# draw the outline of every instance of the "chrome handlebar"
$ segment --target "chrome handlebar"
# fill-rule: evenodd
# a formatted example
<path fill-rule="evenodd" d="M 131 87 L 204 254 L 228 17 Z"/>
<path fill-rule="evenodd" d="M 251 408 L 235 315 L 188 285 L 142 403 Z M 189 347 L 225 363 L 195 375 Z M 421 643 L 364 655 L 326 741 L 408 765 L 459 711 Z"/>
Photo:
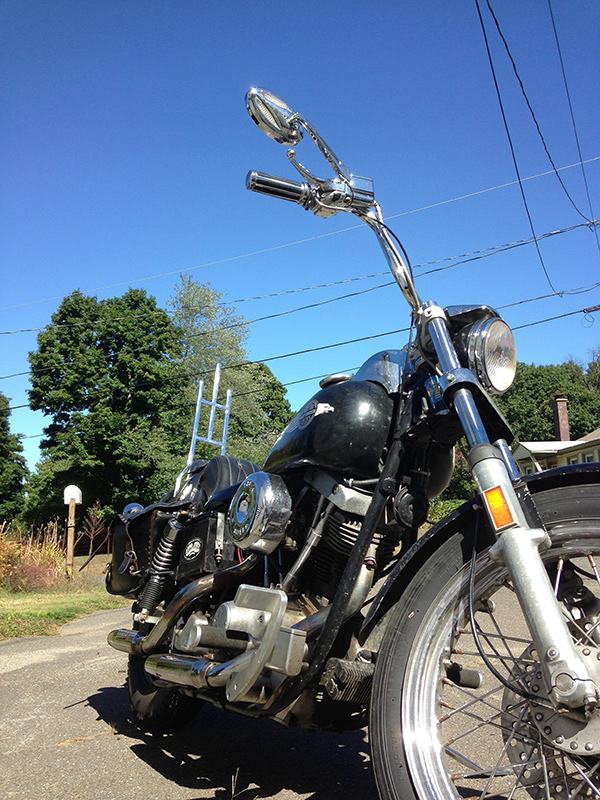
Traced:
<path fill-rule="evenodd" d="M 336 175 L 328 180 L 318 177 L 297 161 L 295 149 L 289 149 L 287 154 L 290 162 L 306 181 L 302 183 L 255 171 L 249 172 L 245 184 L 249 190 L 294 202 L 318 216 L 326 218 L 343 211 L 352 213 L 368 225 L 376 234 L 391 271 L 411 309 L 416 313 L 420 312 L 421 304 L 409 269 L 391 238 L 378 205 L 375 199 L 372 180 L 352 174 L 308 121 L 271 93 L 263 89 L 253 88 L 247 93 L 246 100 L 247 108 L 252 118 L 262 131 L 279 143 L 296 145 L 302 140 L 302 130 L 306 131 Z"/>
<path fill-rule="evenodd" d="M 373 192 L 363 186 L 365 179 L 350 177 L 354 180 L 322 180 L 304 171 L 311 183 L 299 182 L 256 171 L 249 171 L 246 180 L 246 186 L 248 190 L 297 203 L 306 209 L 321 217 L 330 217 L 341 211 L 347 211 L 358 214 L 367 212 L 374 204 Z"/>
<path fill-rule="evenodd" d="M 299 182 L 256 171 L 250 171 L 246 178 L 246 186 L 248 190 L 297 203 L 308 210 L 312 199 L 312 194 L 309 185 L 305 182 Z"/>

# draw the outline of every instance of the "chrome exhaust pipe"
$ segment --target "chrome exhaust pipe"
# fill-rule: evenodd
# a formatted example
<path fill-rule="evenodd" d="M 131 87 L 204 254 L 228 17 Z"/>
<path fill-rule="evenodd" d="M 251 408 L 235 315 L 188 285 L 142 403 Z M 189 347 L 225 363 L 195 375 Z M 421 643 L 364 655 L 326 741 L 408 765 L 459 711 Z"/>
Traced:
<path fill-rule="evenodd" d="M 217 573 L 197 580 L 179 593 L 168 607 L 158 623 L 145 638 L 134 631 L 119 628 L 108 635 L 108 643 L 116 649 L 130 654 L 148 655 L 144 665 L 147 672 L 159 680 L 189 688 L 198 689 L 213 688 L 225 685 L 232 674 L 244 668 L 252 656 L 252 652 L 243 653 L 226 663 L 216 663 L 194 655 L 151 653 L 162 642 L 172 626 L 191 601 L 215 588 L 217 576 L 225 573 Z M 351 593 L 344 621 L 349 619 L 358 612 L 365 601 L 372 586 L 374 574 L 373 568 L 364 564 Z M 328 607 L 293 625 L 293 629 L 305 631 L 308 639 L 314 638 L 324 627 L 330 608 Z M 253 560 L 251 565 L 245 568 L 244 573 L 257 562 Z M 252 556 L 239 566 L 240 568 L 251 560 Z M 236 567 L 236 575 L 244 574 Z"/>
<path fill-rule="evenodd" d="M 157 678 L 170 683 L 197 689 L 202 689 L 208 687 L 207 672 L 215 664 L 198 657 L 170 654 L 152 654 L 145 660 L 144 667 L 147 672 Z"/>
<path fill-rule="evenodd" d="M 166 682 L 194 689 L 213 688 L 225 685 L 232 674 L 244 668 L 253 653 L 244 653 L 225 663 L 217 663 L 198 657 L 172 653 L 149 655 L 144 665 L 147 672 L 157 678 Z M 366 599 L 372 585 L 374 573 L 372 568 L 363 565 L 351 595 L 345 620 L 349 619 L 359 610 Z M 329 607 L 327 607 L 294 625 L 291 628 L 307 632 L 307 639 L 312 638 L 319 633 L 326 621 Z M 115 647 L 126 651 L 130 638 L 121 634 L 130 634 L 134 632 L 120 631 L 113 631 L 111 644 Z"/>
<path fill-rule="evenodd" d="M 259 554 L 252 554 L 240 564 L 222 571 L 201 577 L 178 592 L 173 599 L 158 622 L 146 636 L 141 636 L 138 632 L 125 629 L 117 629 L 108 634 L 107 640 L 110 645 L 120 651 L 135 655 L 148 655 L 157 650 L 167 637 L 177 620 L 187 609 L 192 603 L 204 595 L 236 585 L 239 579 L 248 572 L 256 565 L 260 558 Z"/>
<path fill-rule="evenodd" d="M 117 629 L 110 632 L 107 637 L 108 643 L 115 649 L 130 655 L 134 653 L 134 641 L 139 638 L 139 634 L 133 630 L 123 629 Z"/>
<path fill-rule="evenodd" d="M 180 654 L 155 654 L 148 656 L 144 664 L 145 670 L 154 677 L 172 684 L 198 689 L 213 688 L 226 685 L 227 681 L 232 674 L 241 670 L 249 661 L 252 657 L 252 653 L 245 653 L 228 662 L 222 663 L 216 663 L 197 656 L 187 656 Z"/>

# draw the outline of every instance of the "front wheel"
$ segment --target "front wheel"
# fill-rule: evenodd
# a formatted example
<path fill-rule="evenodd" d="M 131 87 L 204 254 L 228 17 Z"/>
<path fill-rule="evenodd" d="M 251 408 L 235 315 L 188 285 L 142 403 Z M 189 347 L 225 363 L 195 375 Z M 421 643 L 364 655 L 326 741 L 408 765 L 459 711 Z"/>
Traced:
<path fill-rule="evenodd" d="M 490 559 L 487 547 L 478 553 L 472 577 L 475 635 L 470 622 L 469 588 L 475 533 L 471 528 L 451 537 L 416 574 L 391 614 L 377 662 L 372 695 L 370 733 L 374 769 L 381 800 L 455 800 L 466 797 L 481 800 L 548 800 L 600 797 L 600 708 L 587 719 L 581 714 L 557 714 L 548 701 L 542 683 L 538 657 L 504 566 Z M 542 556 L 562 604 L 577 647 L 598 687 L 600 684 L 600 512 L 600 485 L 555 488 L 535 495 L 536 504 L 553 542 Z M 462 680 L 457 677 L 465 668 L 470 679 Z"/>

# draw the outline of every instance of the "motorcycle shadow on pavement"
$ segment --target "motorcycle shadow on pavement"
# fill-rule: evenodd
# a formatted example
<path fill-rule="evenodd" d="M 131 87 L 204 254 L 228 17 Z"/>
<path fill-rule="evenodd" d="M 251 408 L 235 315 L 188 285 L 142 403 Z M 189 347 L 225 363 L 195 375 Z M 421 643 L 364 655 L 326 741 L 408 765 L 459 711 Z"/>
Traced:
<path fill-rule="evenodd" d="M 289 800 L 297 796 L 307 800 L 344 800 L 349 797 L 376 798 L 376 791 L 370 765 L 366 732 L 362 730 L 341 734 L 312 732 L 289 728 L 269 720 L 254 720 L 218 710 L 207 704 L 191 722 L 174 733 L 165 734 L 142 731 L 133 724 L 125 687 L 105 687 L 88 698 L 89 705 L 97 712 L 99 719 L 111 726 L 118 735 L 132 740 L 129 746 L 135 756 L 172 783 L 199 792 L 197 799 L 210 798 L 217 800 L 252 800 L 256 798 L 279 798 Z"/>

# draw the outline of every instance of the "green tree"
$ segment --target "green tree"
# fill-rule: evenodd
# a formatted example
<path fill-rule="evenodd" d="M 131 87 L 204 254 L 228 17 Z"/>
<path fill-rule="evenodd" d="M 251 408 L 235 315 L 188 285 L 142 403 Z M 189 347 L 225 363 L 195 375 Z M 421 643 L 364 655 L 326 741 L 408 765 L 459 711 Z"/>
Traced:
<path fill-rule="evenodd" d="M 263 363 L 249 363 L 245 344 L 248 334 L 248 323 L 231 308 L 222 303 L 222 294 L 212 289 L 209 284 L 199 284 L 188 276 L 182 276 L 168 305 L 173 309 L 173 317 L 182 333 L 181 371 L 190 376 L 185 392 L 191 409 L 194 405 L 200 378 L 205 380 L 204 398 L 212 397 L 212 379 L 217 361 L 223 366 L 219 391 L 219 402 L 224 403 L 227 388 L 232 388 L 232 404 L 226 452 L 232 455 L 262 463 L 280 433 L 293 416 L 289 403 L 285 398 L 286 390 Z M 200 443 L 196 450 L 196 457 L 209 457 L 215 454 L 214 447 Z M 201 417 L 201 430 L 205 431 L 209 412 L 205 408 Z M 215 437 L 219 437 L 222 430 L 222 419 L 218 419 L 215 430 Z"/>
<path fill-rule="evenodd" d="M 10 434 L 10 412 L 8 399 L 0 392 L 0 521 L 9 521 L 21 513 L 24 507 L 24 488 L 28 472 L 19 435 Z"/>
<path fill-rule="evenodd" d="M 448 486 L 440 496 L 442 500 L 458 500 L 465 501 L 470 499 L 474 496 L 475 485 L 469 468 L 466 459 L 461 450 L 457 447 L 455 450 L 455 467 L 450 481 Z"/>
<path fill-rule="evenodd" d="M 553 419 L 553 396 L 559 392 L 567 396 L 571 439 L 577 439 L 600 427 L 600 390 L 598 386 L 599 359 L 595 358 L 585 367 L 571 360 L 559 365 L 544 365 L 538 366 L 519 363 L 514 384 L 508 392 L 496 401 L 507 418 L 517 438 L 521 441 L 547 441 L 555 439 Z"/>
<path fill-rule="evenodd" d="M 223 294 L 211 288 L 210 284 L 200 284 L 187 275 L 181 275 L 173 296 L 166 304 L 173 310 L 173 320 L 182 332 L 182 348 L 180 360 L 190 375 L 198 379 L 204 376 L 212 375 L 216 362 L 226 365 L 238 364 L 247 360 L 245 345 L 248 335 L 248 324 L 244 318 L 222 303 Z"/>
<path fill-rule="evenodd" d="M 172 480 L 177 471 L 172 454 L 183 449 L 182 423 L 188 411 L 177 390 L 177 376 L 174 367 L 181 354 L 181 338 L 177 326 L 145 291 L 131 289 L 121 297 L 99 301 L 77 291 L 64 299 L 49 325 L 39 334 L 37 350 L 29 354 L 32 371 L 29 396 L 31 408 L 41 410 L 51 418 L 41 445 L 42 461 L 30 482 L 28 512 L 31 517 L 40 519 L 63 513 L 62 490 L 71 482 L 81 487 L 86 506 L 98 501 L 109 512 L 120 510 L 125 502 L 136 500 L 146 503 L 156 500 Z"/>
<path fill-rule="evenodd" d="M 286 389 L 274 376 L 269 368 L 263 363 L 253 363 L 225 372 L 227 382 L 230 378 L 233 386 L 232 409 L 228 442 L 228 451 L 233 455 L 262 464 L 281 432 L 294 416 L 289 403 L 285 397 Z"/>

